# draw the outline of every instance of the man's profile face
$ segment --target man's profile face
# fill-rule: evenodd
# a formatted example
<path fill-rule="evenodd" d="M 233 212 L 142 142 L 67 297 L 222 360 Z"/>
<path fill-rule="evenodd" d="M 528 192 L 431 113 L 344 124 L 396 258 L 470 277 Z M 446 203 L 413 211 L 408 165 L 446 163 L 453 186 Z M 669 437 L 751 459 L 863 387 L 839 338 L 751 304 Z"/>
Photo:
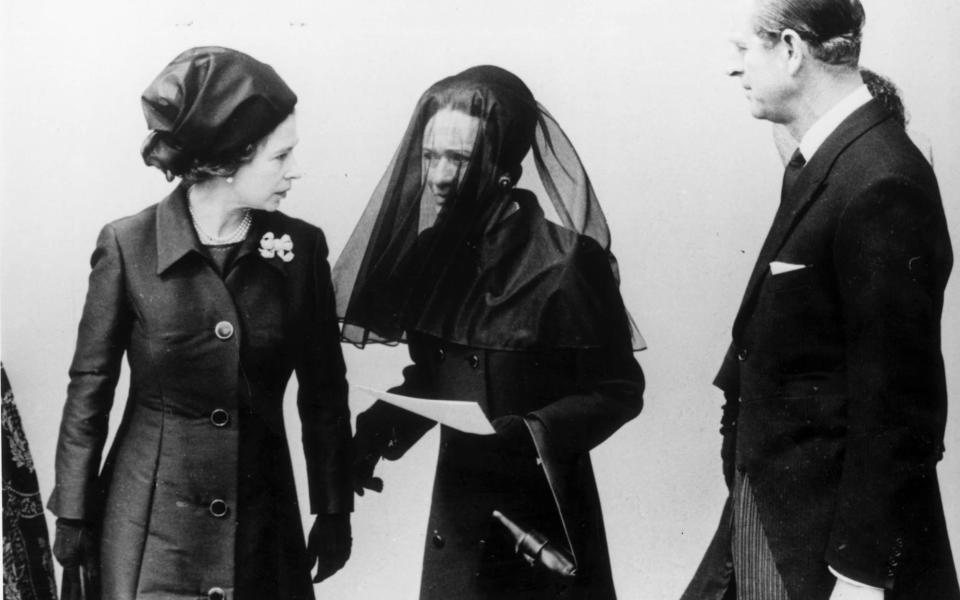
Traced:
<path fill-rule="evenodd" d="M 735 5 L 731 30 L 729 40 L 732 46 L 727 71 L 728 75 L 738 78 L 744 90 L 752 116 L 780 123 L 788 122 L 788 118 L 786 102 L 791 82 L 787 67 L 787 51 L 783 42 L 777 40 L 772 42 L 756 34 L 755 24 L 756 0 L 739 0 Z"/>

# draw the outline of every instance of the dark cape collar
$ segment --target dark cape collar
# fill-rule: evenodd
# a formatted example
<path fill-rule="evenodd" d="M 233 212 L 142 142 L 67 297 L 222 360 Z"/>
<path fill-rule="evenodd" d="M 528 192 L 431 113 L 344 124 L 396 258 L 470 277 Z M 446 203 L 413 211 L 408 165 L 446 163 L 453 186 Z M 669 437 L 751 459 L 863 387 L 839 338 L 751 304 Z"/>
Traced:
<path fill-rule="evenodd" d="M 547 221 L 534 194 L 516 189 L 513 193 L 518 209 L 493 225 L 473 244 L 471 252 L 463 254 L 438 275 L 427 269 L 429 276 L 419 275 L 412 296 L 417 301 L 408 308 L 403 329 L 464 346 L 494 350 L 537 350 L 619 348 L 625 336 L 629 344 L 630 333 L 629 322 L 606 253 L 593 239 Z M 428 247 L 430 230 L 421 241 Z"/>

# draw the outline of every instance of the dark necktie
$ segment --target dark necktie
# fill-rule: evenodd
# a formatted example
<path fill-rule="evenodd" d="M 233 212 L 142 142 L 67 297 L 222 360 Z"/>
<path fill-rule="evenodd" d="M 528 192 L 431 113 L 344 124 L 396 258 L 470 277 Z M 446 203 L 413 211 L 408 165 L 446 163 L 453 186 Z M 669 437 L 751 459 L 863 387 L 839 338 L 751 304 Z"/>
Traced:
<path fill-rule="evenodd" d="M 781 203 L 787 198 L 795 182 L 805 163 L 805 159 L 798 148 L 793 154 L 785 169 L 783 180 L 781 195 Z"/>

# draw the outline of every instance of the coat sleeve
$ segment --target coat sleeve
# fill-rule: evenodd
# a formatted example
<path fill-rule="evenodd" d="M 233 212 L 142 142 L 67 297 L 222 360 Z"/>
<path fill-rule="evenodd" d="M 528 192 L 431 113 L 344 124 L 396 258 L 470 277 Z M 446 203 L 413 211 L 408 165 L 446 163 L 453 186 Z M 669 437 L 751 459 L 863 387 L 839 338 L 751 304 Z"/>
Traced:
<path fill-rule="evenodd" d="M 607 439 L 624 424 L 638 415 L 643 403 L 644 378 L 638 363 L 632 373 L 622 373 L 619 377 L 596 382 L 591 391 L 578 394 L 567 395 L 528 415 L 543 424 L 549 438 L 563 453 L 576 454 L 587 452 Z"/>
<path fill-rule="evenodd" d="M 935 483 L 935 465 L 941 456 L 946 413 L 944 370 L 940 347 L 940 322 L 944 287 L 953 261 L 941 203 L 936 193 L 908 181 L 891 178 L 874 185 L 850 202 L 841 218 L 835 240 L 834 257 L 845 327 L 849 399 L 845 451 L 834 523 L 826 556 L 827 563 L 846 576 L 877 587 L 893 587 L 898 565 L 909 560 L 904 554 L 922 549 L 910 547 L 910 532 L 922 527 L 928 508 L 924 503 Z"/>
<path fill-rule="evenodd" d="M 350 422 L 346 370 L 339 339 L 339 331 L 329 265 L 327 258 L 328 251 L 323 234 L 318 232 L 314 256 L 313 286 L 315 313 L 305 335 L 305 345 L 296 372 L 299 385 L 297 401 L 302 430 L 302 437 L 307 469 L 311 512 L 315 514 L 330 514 L 351 512 L 353 508 L 353 496 L 350 475 L 350 465 L 352 460 Z"/>
<path fill-rule="evenodd" d="M 561 453 L 577 454 L 587 452 L 604 441 L 624 424 L 638 415 L 642 409 L 645 381 L 643 373 L 633 354 L 628 317 L 606 253 L 597 244 L 588 242 L 581 246 L 567 269 L 554 308 L 546 314 L 551 323 L 586 321 L 581 327 L 601 332 L 602 347 L 578 352 L 577 367 L 580 383 L 578 392 L 563 397 L 527 415 L 541 422 L 548 438 Z"/>
<path fill-rule="evenodd" d="M 55 461 L 55 485 L 47 507 L 60 518 L 92 520 L 98 518 L 100 508 L 97 481 L 103 449 L 108 431 L 108 422 L 123 358 L 134 317 L 127 299 L 123 261 L 115 230 L 109 225 L 101 230 L 91 262 L 88 290 L 79 327 L 76 349 L 69 372 L 70 380 L 60 428 Z"/>

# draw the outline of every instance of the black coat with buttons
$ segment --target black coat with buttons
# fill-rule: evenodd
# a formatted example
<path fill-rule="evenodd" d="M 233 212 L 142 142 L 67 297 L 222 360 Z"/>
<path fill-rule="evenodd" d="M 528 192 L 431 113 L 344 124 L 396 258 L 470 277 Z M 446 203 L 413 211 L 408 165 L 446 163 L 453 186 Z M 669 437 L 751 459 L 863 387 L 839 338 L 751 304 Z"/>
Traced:
<path fill-rule="evenodd" d="M 715 382 L 727 396 L 723 430 L 725 471 L 742 470 L 749 478 L 769 546 L 791 598 L 828 599 L 835 580 L 827 565 L 850 578 L 887 590 L 887 599 L 960 599 L 935 470 L 942 453 L 946 411 L 944 366 L 940 346 L 940 321 L 945 286 L 952 264 L 952 251 L 934 172 L 898 123 L 874 100 L 847 117 L 812 156 L 782 203 L 750 280 L 733 329 L 733 341 Z M 723 521 L 698 575 L 684 598 L 720 598 L 731 576 L 729 519 Z M 774 274 L 772 261 L 803 267 Z"/>
<path fill-rule="evenodd" d="M 283 420 L 282 399 L 291 374 L 296 371 L 312 513 L 339 513 L 353 509 L 348 476 L 349 420 L 344 365 L 339 344 L 324 238 L 320 229 L 278 213 L 255 212 L 251 230 L 223 278 L 198 241 L 188 213 L 182 187 L 164 200 L 136 215 L 108 224 L 101 232 L 93 257 L 89 288 L 80 328 L 56 456 L 56 484 L 48 507 L 60 517 L 100 523 L 103 598 L 313 598 L 300 515 Z M 130 368 L 130 388 L 120 428 L 102 471 L 98 475 L 116 383 L 125 352 Z M 267 232 L 291 235 L 293 260 L 261 256 L 260 237 Z"/>
<path fill-rule="evenodd" d="M 569 299 L 590 298 L 597 311 L 589 338 L 604 340 L 596 346 L 507 348 L 458 343 L 416 331 L 407 333 L 412 364 L 404 370 L 404 381 L 396 392 L 417 397 L 476 401 L 494 425 L 512 419 L 516 427 L 501 427 L 495 435 L 474 435 L 441 425 L 440 450 L 426 535 L 420 595 L 421 599 L 488 599 L 587 598 L 607 600 L 615 597 L 601 508 L 588 452 L 641 412 L 644 377 L 631 349 L 629 326 L 620 318 L 626 314 L 605 252 L 587 238 L 565 231 L 534 214 L 529 220 L 511 223 L 512 243 L 491 247 L 490 252 L 515 252 L 510 262 L 499 256 L 488 258 L 493 264 L 554 264 L 563 277 L 536 277 L 539 287 L 502 314 L 486 316 L 476 329 L 487 334 L 493 327 L 504 333 L 524 322 L 529 330 L 545 332 L 590 322 L 587 309 L 568 316 L 553 308 L 570 306 Z M 388 459 L 400 458 L 435 422 L 380 401 L 357 417 L 357 441 L 362 456 L 371 448 Z M 522 528 L 541 532 L 552 544 L 572 554 L 578 575 L 570 580 L 526 563 L 505 527 L 492 516 L 497 509 Z M 495 281 L 511 281 L 509 272 Z M 527 245 L 517 251 L 517 238 Z"/>
<path fill-rule="evenodd" d="M 610 599 L 615 597 L 600 503 L 588 452 L 640 412 L 644 382 L 641 370 L 630 354 L 604 359 L 604 353 L 578 350 L 544 352 L 492 350 L 457 345 L 428 336 L 410 336 L 410 352 L 415 364 L 404 370 L 405 383 L 394 391 L 407 395 L 477 401 L 490 419 L 512 414 L 525 415 L 531 435 L 526 439 L 504 439 L 502 435 L 478 436 L 441 425 L 441 445 L 426 536 L 420 599 L 579 598 Z M 497 509 L 525 529 L 535 529 L 575 556 L 579 574 L 568 582 L 529 565 L 515 550 L 515 543 L 491 513 Z M 357 436 L 371 435 L 374 430 L 387 432 L 386 458 L 397 459 L 436 423 L 381 401 L 357 417 Z"/>

